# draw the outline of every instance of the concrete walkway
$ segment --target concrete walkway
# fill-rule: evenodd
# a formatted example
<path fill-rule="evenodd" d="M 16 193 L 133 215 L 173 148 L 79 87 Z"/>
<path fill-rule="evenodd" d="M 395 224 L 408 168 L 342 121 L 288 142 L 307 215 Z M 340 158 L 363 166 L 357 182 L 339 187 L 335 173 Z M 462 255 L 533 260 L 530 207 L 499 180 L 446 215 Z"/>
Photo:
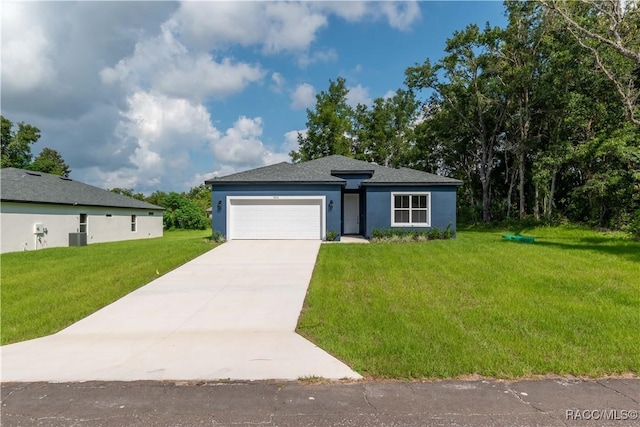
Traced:
<path fill-rule="evenodd" d="M 152 282 L 58 333 L 47 337 L 1 347 L 1 381 L 39 381 L 62 382 L 102 380 L 121 381 L 146 380 L 213 380 L 217 379 L 250 380 L 277 379 L 294 380 L 308 375 L 334 379 L 362 377 L 344 364 L 294 332 L 320 245 L 320 241 L 231 241 L 216 248 Z"/>

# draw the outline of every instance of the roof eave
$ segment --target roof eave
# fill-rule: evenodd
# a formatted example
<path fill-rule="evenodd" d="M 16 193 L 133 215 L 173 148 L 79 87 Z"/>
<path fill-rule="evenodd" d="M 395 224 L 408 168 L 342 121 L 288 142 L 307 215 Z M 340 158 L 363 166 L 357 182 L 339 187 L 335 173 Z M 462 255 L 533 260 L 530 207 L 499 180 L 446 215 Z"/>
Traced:
<path fill-rule="evenodd" d="M 82 206 L 93 207 L 110 208 L 129 209 L 152 210 L 163 211 L 167 209 L 160 207 L 144 207 L 122 206 L 101 204 L 81 203 L 57 202 L 42 201 L 30 200 L 26 200 L 4 199 L 4 198 L 0 200 L 3 202 L 32 204 L 60 205 L 67 206 Z"/>
<path fill-rule="evenodd" d="M 327 185 L 325 184 L 334 185 L 339 185 L 343 186 L 346 185 L 346 181 L 343 180 L 339 181 L 229 181 L 218 180 L 214 181 L 206 181 L 205 183 L 213 186 L 226 185 L 238 185 L 236 184 L 245 185 Z"/>
<path fill-rule="evenodd" d="M 370 186 L 459 186 L 463 185 L 463 181 L 451 182 L 369 182 L 363 181 L 361 185 Z"/>

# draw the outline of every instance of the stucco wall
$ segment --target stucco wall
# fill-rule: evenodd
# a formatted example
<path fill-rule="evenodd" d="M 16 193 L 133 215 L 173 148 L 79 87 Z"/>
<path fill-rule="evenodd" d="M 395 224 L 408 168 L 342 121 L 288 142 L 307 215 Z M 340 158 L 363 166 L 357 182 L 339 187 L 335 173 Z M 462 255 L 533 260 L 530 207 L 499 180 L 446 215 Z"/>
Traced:
<path fill-rule="evenodd" d="M 1 224 L 0 249 L 1 253 L 57 247 L 67 247 L 69 242 L 69 233 L 79 232 L 80 213 L 87 214 L 87 244 L 105 242 L 146 238 L 161 237 L 163 233 L 162 211 L 136 209 L 35 204 L 3 202 L 0 206 L 0 220 Z M 42 223 L 47 232 L 40 235 L 34 235 L 34 223 Z M 131 215 L 136 215 L 136 232 L 131 232 Z M 153 215 L 148 214 L 153 211 Z"/>
<path fill-rule="evenodd" d="M 243 185 L 223 185 L 219 186 L 213 185 L 212 200 L 212 229 L 219 232 L 226 237 L 227 231 L 226 211 L 227 207 L 227 196 L 303 196 L 324 195 L 326 199 L 325 213 L 326 217 L 326 231 L 335 231 L 340 232 L 341 228 L 341 185 L 288 185 L 284 184 L 282 185 L 255 185 L 251 186 Z M 329 210 L 329 202 L 333 200 L 333 209 Z M 220 209 L 218 209 L 218 201 L 222 201 Z"/>
<path fill-rule="evenodd" d="M 412 186 L 400 187 L 372 186 L 366 188 L 366 237 L 371 237 L 374 228 L 385 229 L 391 228 L 391 192 L 431 192 L 431 228 L 436 227 L 443 230 L 451 223 L 451 229 L 455 231 L 456 225 L 456 187 L 452 186 L 446 186 L 418 187 Z M 410 227 L 406 228 L 417 231 L 429 228 Z M 400 227 L 393 227 L 393 229 L 404 229 Z"/>

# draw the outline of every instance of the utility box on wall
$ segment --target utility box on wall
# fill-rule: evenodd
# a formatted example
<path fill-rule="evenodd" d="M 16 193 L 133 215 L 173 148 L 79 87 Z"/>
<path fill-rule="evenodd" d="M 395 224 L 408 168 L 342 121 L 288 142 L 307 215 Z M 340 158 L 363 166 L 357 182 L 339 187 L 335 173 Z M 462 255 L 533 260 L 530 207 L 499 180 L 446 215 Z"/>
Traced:
<path fill-rule="evenodd" d="M 75 246 L 86 246 L 87 244 L 87 235 L 86 231 L 81 233 L 69 233 L 69 245 L 70 247 Z"/>
<path fill-rule="evenodd" d="M 44 225 L 41 223 L 35 223 L 33 226 L 33 233 L 36 234 L 44 234 Z"/>

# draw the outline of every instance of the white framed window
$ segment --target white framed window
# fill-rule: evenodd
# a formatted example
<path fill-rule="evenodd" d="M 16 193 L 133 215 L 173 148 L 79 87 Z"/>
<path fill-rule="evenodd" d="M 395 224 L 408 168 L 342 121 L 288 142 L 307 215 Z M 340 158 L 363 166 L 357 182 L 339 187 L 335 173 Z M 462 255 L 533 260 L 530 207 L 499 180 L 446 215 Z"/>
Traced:
<path fill-rule="evenodd" d="M 135 215 L 131 215 L 131 230 L 132 232 L 136 232 L 137 228 L 137 216 Z"/>
<path fill-rule="evenodd" d="M 391 227 L 430 227 L 430 192 L 413 193 L 407 192 L 391 192 Z"/>
<path fill-rule="evenodd" d="M 79 216 L 79 227 L 78 231 L 82 233 L 86 233 L 87 231 L 87 221 L 88 215 L 85 213 L 81 213 Z"/>

